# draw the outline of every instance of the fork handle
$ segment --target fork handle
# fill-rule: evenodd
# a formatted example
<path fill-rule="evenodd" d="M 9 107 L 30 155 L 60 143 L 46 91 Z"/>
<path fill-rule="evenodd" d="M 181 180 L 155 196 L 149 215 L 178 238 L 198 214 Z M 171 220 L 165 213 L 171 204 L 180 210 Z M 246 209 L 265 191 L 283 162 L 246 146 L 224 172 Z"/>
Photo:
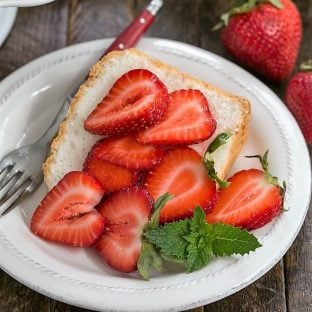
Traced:
<path fill-rule="evenodd" d="M 141 12 L 128 26 L 116 39 L 112 44 L 108 47 L 103 56 L 112 51 L 117 50 L 123 50 L 134 46 L 138 41 L 144 33 L 154 21 L 156 16 L 159 12 L 163 5 L 163 0 L 152 0 Z"/>
<path fill-rule="evenodd" d="M 163 0 L 152 0 L 141 12 L 129 25 L 113 42 L 104 52 L 103 56 L 110 52 L 114 50 L 123 50 L 134 46 L 144 33 L 150 27 L 154 21 L 156 16 L 160 11 L 163 5 Z M 49 144 L 57 132 L 60 124 L 64 119 L 66 115 L 69 105 L 71 101 L 71 97 L 67 96 L 57 114 L 55 118 L 52 122 L 50 126 L 38 141 L 43 145 Z M 73 97 L 77 90 L 75 90 L 72 95 Z"/>

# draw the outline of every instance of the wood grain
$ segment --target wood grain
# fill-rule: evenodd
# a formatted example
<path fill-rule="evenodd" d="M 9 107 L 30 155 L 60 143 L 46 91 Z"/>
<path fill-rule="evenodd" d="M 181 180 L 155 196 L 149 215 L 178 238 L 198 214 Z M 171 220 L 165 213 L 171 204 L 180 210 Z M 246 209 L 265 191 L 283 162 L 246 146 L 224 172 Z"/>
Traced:
<path fill-rule="evenodd" d="M 68 45 L 84 41 L 117 36 L 148 1 L 144 0 L 59 0 L 51 4 L 34 8 L 20 9 L 13 30 L 5 44 L 0 50 L 0 80 L 16 69 L 39 56 Z M 253 284 L 237 293 L 227 298 L 206 306 L 203 311 L 216 312 L 259 312 L 266 311 L 291 312 L 312 311 L 312 265 L 311 261 L 312 253 L 312 213 L 310 211 L 297 239 L 284 258 L 274 268 Z M 166 0 L 162 13 L 155 24 L 146 35 L 176 40 L 192 44 L 203 48 L 229 59 L 232 59 L 225 51 L 220 42 L 220 31 L 214 32 L 209 31 L 217 21 L 220 14 L 232 4 L 234 0 L 178 0 Z M 31 290 L 17 282 L 4 272 L 0 270 L 0 312 L 26 312 L 30 311 L 39 312 L 91 312 L 89 310 L 76 307 L 50 299 Z M 312 56 L 312 5 L 311 0 L 296 0 L 297 4 L 302 16 L 304 31 L 297 64 Z M 273 84 L 268 81 L 262 80 L 283 99 L 286 84 Z M 310 156 L 312 153 L 312 147 L 310 146 Z"/>
<path fill-rule="evenodd" d="M 134 10 L 134 1 L 128 0 L 121 1 L 83 0 L 78 1 L 76 0 L 72 0 L 70 3 L 70 9 L 68 29 L 68 37 L 67 44 L 72 44 L 80 42 L 105 38 L 112 37 L 116 37 L 129 23 L 133 18 L 136 13 Z"/>
<path fill-rule="evenodd" d="M 16 21 L 13 29 L 9 37 L 0 51 L 0 80 L 16 69 L 34 59 L 47 53 L 65 46 L 66 42 L 67 32 L 66 34 L 68 9 L 67 2 L 64 0 L 60 0 L 48 5 L 32 8 L 19 9 Z"/>
<path fill-rule="evenodd" d="M 190 0 L 166 0 L 163 8 L 161 13 L 157 19 L 155 25 L 147 32 L 146 36 L 163 38 L 180 41 L 188 43 L 199 46 L 199 34 L 198 30 L 199 26 L 198 12 L 199 6 L 200 1 L 196 0 L 188 1 Z M 138 1 L 138 7 L 141 8 L 146 4 L 146 1 Z"/>

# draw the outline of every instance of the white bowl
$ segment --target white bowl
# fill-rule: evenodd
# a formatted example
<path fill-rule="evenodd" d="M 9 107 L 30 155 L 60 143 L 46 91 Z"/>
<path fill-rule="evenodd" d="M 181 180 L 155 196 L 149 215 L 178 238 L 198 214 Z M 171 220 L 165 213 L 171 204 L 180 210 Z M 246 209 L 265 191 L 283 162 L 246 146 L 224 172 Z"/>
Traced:
<path fill-rule="evenodd" d="M 0 7 L 27 7 L 40 5 L 44 4 L 55 1 L 53 0 L 0 0 Z"/>

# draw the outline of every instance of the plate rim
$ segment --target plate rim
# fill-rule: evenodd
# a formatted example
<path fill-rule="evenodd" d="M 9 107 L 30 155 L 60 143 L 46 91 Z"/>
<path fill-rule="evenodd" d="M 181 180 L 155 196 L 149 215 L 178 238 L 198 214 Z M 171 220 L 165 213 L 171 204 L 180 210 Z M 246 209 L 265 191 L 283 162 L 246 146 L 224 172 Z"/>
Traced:
<path fill-rule="evenodd" d="M 305 213 L 295 234 L 289 242 L 284 251 L 280 256 L 279 259 L 271 263 L 271 266 L 265 267 L 263 272 L 259 274 L 255 274 L 248 282 L 240 285 L 227 292 L 216 299 L 218 300 L 227 296 L 249 285 L 253 282 L 271 269 L 287 251 L 297 236 L 299 231 L 300 230 L 305 219 L 306 214 L 309 206 L 311 195 L 311 191 L 308 196 L 307 205 L 305 208 Z M 86 45 L 90 45 L 97 42 L 107 42 L 113 39 L 101 39 L 82 43 L 64 48 L 47 54 L 25 65 L 7 77 L 3 80 L 0 86 L 0 93 L 4 82 L 4 85 L 9 84 L 10 81 L 24 71 L 33 64 L 38 62 L 39 59 L 44 60 L 49 58 L 55 54 L 61 54 L 64 50 L 68 51 L 78 46 Z M 244 71 L 245 70 L 218 55 L 215 54 L 194 46 L 176 41 L 166 39 L 152 38 L 146 38 L 145 41 L 155 42 L 155 41 L 160 40 L 163 42 L 168 42 L 182 46 L 187 47 L 190 49 L 195 49 L 204 53 L 208 53 L 231 64 Z M 29 285 L 12 274 L 4 269 L 9 275 L 14 276 L 15 279 L 21 282 L 28 287 L 40 292 L 49 297 L 66 302 L 73 305 L 77 305 L 77 303 L 69 300 L 63 300 L 65 298 L 55 297 L 53 293 L 46 292 L 39 289 L 36 289 L 34 285 Z M 206 304 L 205 299 L 204 301 L 193 303 L 187 306 L 174 307 L 174 309 L 182 309 L 191 308 L 199 305 Z M 270 91 L 271 95 L 274 95 L 280 102 L 280 99 L 266 86 L 259 80 L 255 77 L 252 77 L 258 80 L 264 87 Z M 309 159 L 308 150 L 306 144 L 305 146 L 306 150 L 305 151 Z M 311 190 L 311 174 L 309 175 L 310 185 L 310 192 Z M 86 306 L 79 304 L 79 305 L 90 309 L 90 306 Z M 309 162 L 310 166 L 310 174 L 311 172 L 311 165 Z M 245 71 L 247 73 L 252 76 L 251 74 Z M 0 103 L 1 106 L 1 100 Z"/>
<path fill-rule="evenodd" d="M 4 7 L 2 8 L 9 7 L 29 7 L 38 6 L 50 3 L 56 0 L 22 0 L 24 1 L 18 0 L 2 0 L 0 7 Z"/>
<path fill-rule="evenodd" d="M 12 29 L 16 18 L 18 9 L 15 7 L 11 7 L 5 8 L 0 7 L 0 13 L 1 11 L 3 12 L 5 16 L 3 20 L 1 21 L 5 25 L 0 27 L 1 29 L 2 35 L 0 35 L 0 48 L 6 40 Z"/>

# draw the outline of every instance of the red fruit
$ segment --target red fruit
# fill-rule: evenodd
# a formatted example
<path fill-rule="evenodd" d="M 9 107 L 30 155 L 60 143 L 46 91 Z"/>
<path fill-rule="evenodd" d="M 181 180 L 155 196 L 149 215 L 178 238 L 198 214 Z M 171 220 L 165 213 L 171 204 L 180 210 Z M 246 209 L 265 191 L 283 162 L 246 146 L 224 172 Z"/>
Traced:
<path fill-rule="evenodd" d="M 142 144 L 138 142 L 132 137 L 123 137 L 125 138 L 109 139 L 104 139 L 97 143 L 94 153 L 99 159 L 107 161 L 112 163 L 118 165 L 131 169 L 147 169 L 152 167 L 159 162 L 162 157 L 164 153 L 164 149 L 156 147 L 152 145 Z"/>
<path fill-rule="evenodd" d="M 84 123 L 85 129 L 94 134 L 99 134 L 111 136 L 115 136 L 126 135 L 144 129 L 157 123 L 167 108 L 169 98 L 167 90 L 164 84 L 159 80 L 157 76 L 147 70 L 141 69 L 136 69 L 128 72 L 119 78 L 111 88 L 107 96 L 99 103 L 95 109 L 87 118 Z"/>
<path fill-rule="evenodd" d="M 222 33 L 222 41 L 226 49 L 242 64 L 254 71 L 273 81 L 279 82 L 283 81 L 289 77 L 293 71 L 296 60 L 301 39 L 301 18 L 296 6 L 291 0 L 281 0 L 283 8 L 278 8 L 268 2 L 261 3 L 247 13 L 239 14 L 231 17 L 228 24 L 224 29 Z"/>
<path fill-rule="evenodd" d="M 216 205 L 210 213 L 208 213 L 206 218 L 208 223 L 214 223 L 221 222 L 250 230 L 260 228 L 269 222 L 281 212 L 282 202 L 281 190 L 279 186 L 269 183 L 263 171 L 256 169 L 251 169 L 238 172 L 228 179 L 230 186 L 219 191 L 219 199 Z"/>
<path fill-rule="evenodd" d="M 286 90 L 286 102 L 288 107 L 296 118 L 308 144 L 312 143 L 312 61 L 310 65 L 311 66 L 310 71 L 302 72 L 297 73 L 290 81 Z"/>
<path fill-rule="evenodd" d="M 137 187 L 126 188 L 110 195 L 98 208 L 99 211 L 105 219 L 106 225 L 104 234 L 96 245 L 96 248 L 107 263 L 114 268 L 123 272 L 129 272 L 134 271 L 141 251 L 141 240 L 144 228 L 149 219 L 152 208 L 152 199 L 148 193 L 144 189 Z"/>
<path fill-rule="evenodd" d="M 83 170 L 87 172 L 98 180 L 108 192 L 115 191 L 125 187 L 129 187 L 138 183 L 140 178 L 140 174 L 136 171 L 125 168 L 99 159 L 97 157 L 94 153 L 94 150 L 96 150 L 96 144 L 88 155 L 85 161 L 83 166 Z"/>
<path fill-rule="evenodd" d="M 152 128 L 146 130 L 145 132 L 138 134 L 137 138 L 139 142 L 144 143 L 161 144 L 165 145 L 182 144 L 186 145 L 203 141 L 209 138 L 214 132 L 216 128 L 216 121 L 210 112 L 207 100 L 203 94 L 198 90 L 189 89 L 187 90 L 179 90 L 171 93 L 168 108 L 160 122 Z"/>
<path fill-rule="evenodd" d="M 192 216 L 194 208 L 199 205 L 207 212 L 213 207 L 217 199 L 217 195 L 215 182 L 208 177 L 207 172 L 198 153 L 187 147 L 183 147 L 169 150 L 162 159 L 161 162 L 148 173 L 145 183 L 147 189 L 156 201 L 162 194 L 168 192 L 176 197 L 167 202 L 161 211 L 160 218 L 161 223 L 177 220 Z"/>
<path fill-rule="evenodd" d="M 85 172 L 74 171 L 65 175 L 56 186 L 51 189 L 41 202 L 35 211 L 32 217 L 30 226 L 33 233 L 45 239 L 56 242 L 74 246 L 85 247 L 93 245 L 100 237 L 104 230 L 104 219 L 94 208 L 100 201 L 104 193 L 104 189 L 98 181 Z"/>

